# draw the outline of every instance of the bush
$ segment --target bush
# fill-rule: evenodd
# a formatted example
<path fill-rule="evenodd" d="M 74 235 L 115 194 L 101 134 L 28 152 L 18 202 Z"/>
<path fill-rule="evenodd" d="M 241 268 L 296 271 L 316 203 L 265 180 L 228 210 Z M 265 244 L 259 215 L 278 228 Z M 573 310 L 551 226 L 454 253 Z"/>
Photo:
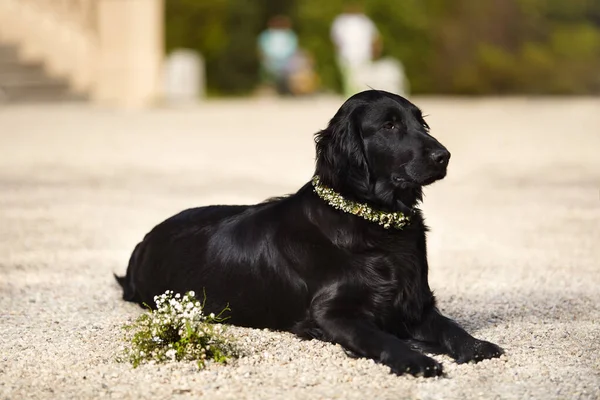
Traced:
<path fill-rule="evenodd" d="M 404 65 L 413 93 L 483 94 L 506 93 L 600 93 L 600 2 L 585 0 L 479 0 L 404 0 L 400 2 L 385 0 L 364 0 L 365 11 L 375 22 L 383 37 L 384 55 L 399 59 Z M 302 46 L 315 57 L 322 84 L 326 89 L 339 90 L 341 85 L 329 32 L 332 21 L 341 10 L 345 0 L 167 0 L 166 5 L 166 32 L 167 50 L 184 47 L 198 50 L 206 60 L 208 91 L 214 94 L 241 94 L 250 92 L 259 81 L 256 38 L 265 26 L 268 17 L 276 13 L 285 13 L 291 16 Z"/>
<path fill-rule="evenodd" d="M 224 309 L 219 315 L 204 315 L 203 306 L 194 296 L 194 291 L 181 296 L 168 290 L 164 295 L 154 297 L 157 309 L 144 313 L 133 323 L 125 326 L 127 333 L 126 340 L 132 344 L 124 350 L 123 359 L 130 361 L 135 368 L 142 363 L 159 363 L 171 361 L 196 361 L 199 368 L 203 368 L 208 360 L 225 364 L 229 358 L 237 356 L 237 351 L 231 339 L 225 335 L 225 327 L 219 323 L 224 321 L 222 315 L 228 308 Z"/>

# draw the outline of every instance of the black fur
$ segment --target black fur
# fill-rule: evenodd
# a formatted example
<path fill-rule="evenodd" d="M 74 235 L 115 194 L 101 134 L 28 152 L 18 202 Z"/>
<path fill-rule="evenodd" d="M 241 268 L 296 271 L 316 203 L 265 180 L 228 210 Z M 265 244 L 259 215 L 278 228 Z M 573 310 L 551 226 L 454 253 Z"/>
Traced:
<path fill-rule="evenodd" d="M 460 362 L 475 361 L 498 356 L 503 352 L 497 345 L 475 339 L 436 309 L 435 300 L 428 284 L 428 267 L 426 253 L 426 229 L 421 212 L 415 207 L 422 198 L 422 187 L 445 176 L 450 153 L 432 137 L 419 109 L 407 100 L 391 93 L 372 90 L 357 94 L 344 103 L 325 129 L 316 135 L 317 159 L 315 172 L 323 183 L 349 199 L 367 203 L 377 209 L 411 213 L 411 224 L 402 230 L 386 229 L 372 222 L 334 209 L 316 195 L 309 182 L 292 195 L 249 206 L 211 206 L 186 210 L 157 225 L 133 251 L 125 279 L 117 278 L 124 289 L 123 299 L 153 305 L 153 297 L 168 290 L 206 292 L 206 311 L 219 313 L 228 303 L 232 311 L 230 323 L 242 326 L 290 331 L 304 338 L 312 337 L 339 343 L 355 355 L 374 359 L 390 367 L 394 373 L 433 376 L 442 374 L 442 365 L 410 347 L 437 347 Z"/>

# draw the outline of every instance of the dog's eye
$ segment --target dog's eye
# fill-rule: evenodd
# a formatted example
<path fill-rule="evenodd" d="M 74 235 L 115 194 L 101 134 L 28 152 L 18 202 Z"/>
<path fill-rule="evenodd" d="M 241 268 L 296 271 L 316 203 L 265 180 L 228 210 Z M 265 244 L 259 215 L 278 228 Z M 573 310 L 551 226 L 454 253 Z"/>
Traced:
<path fill-rule="evenodd" d="M 383 129 L 390 130 L 392 130 L 396 128 L 396 124 L 392 122 L 387 122 L 383 125 Z"/>

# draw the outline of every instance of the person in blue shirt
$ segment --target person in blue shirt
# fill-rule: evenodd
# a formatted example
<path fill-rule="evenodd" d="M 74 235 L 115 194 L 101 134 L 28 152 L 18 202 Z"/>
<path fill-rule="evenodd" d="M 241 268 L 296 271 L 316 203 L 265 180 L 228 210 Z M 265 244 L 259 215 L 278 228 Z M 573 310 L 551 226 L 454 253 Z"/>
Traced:
<path fill-rule="evenodd" d="M 297 36 L 292 29 L 292 25 L 290 19 L 286 16 L 282 15 L 278 15 L 273 17 L 269 20 L 267 29 L 262 32 L 258 38 L 258 46 L 261 62 L 261 70 L 263 81 L 267 84 L 275 86 L 279 94 L 289 94 L 289 89 L 288 75 L 290 70 L 289 65 L 298 49 L 298 41 Z"/>

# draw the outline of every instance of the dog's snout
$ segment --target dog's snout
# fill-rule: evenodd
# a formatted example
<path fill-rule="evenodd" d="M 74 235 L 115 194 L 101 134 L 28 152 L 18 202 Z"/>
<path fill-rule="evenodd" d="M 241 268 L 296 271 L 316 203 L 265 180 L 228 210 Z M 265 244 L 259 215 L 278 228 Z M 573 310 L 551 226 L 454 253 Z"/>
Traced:
<path fill-rule="evenodd" d="M 435 164 L 444 165 L 448 163 L 450 158 L 450 154 L 447 150 L 443 149 L 441 150 L 436 150 L 431 153 L 430 156 L 431 159 Z"/>

